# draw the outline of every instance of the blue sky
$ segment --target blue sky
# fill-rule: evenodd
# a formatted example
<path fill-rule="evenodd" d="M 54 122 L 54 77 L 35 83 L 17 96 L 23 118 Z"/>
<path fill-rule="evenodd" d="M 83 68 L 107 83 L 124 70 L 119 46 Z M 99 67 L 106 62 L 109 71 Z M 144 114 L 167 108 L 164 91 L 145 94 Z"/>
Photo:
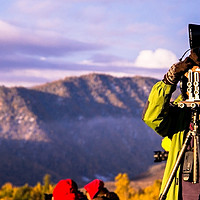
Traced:
<path fill-rule="evenodd" d="M 110 74 L 116 76 L 132 76 L 137 75 L 154 77 L 161 79 L 163 75 L 173 63 L 178 62 L 178 60 L 189 47 L 188 30 L 188 24 L 192 23 L 196 24 L 200 24 L 199 1 L 195 0 L 191 1 L 181 0 L 169 0 L 165 1 L 161 0 L 61 0 L 57 1 L 53 0 L 1 0 L 0 15 L 0 85 L 11 86 L 20 86 L 29 87 L 64 78 L 68 76 L 77 76 L 94 72 Z"/>

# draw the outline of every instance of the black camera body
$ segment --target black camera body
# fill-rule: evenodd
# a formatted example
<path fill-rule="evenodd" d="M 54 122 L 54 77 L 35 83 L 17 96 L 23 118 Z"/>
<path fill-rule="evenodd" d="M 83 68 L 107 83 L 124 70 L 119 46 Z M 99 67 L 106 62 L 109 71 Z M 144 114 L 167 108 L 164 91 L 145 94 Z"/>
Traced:
<path fill-rule="evenodd" d="M 200 25 L 193 24 L 189 24 L 188 26 L 189 32 L 189 39 L 190 49 L 199 49 L 200 47 Z"/>

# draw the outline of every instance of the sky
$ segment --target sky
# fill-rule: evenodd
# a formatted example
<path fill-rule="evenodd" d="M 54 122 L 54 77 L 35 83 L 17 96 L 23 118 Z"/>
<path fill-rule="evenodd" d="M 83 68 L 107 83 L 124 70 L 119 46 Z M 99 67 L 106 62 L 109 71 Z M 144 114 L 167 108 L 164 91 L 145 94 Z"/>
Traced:
<path fill-rule="evenodd" d="M 9 87 L 17 86 L 30 87 L 58 80 L 70 76 L 78 76 L 91 73 L 101 73 L 108 74 L 119 77 L 136 75 L 156 78 L 161 79 L 172 64 L 176 63 L 183 54 L 189 48 L 188 24 L 200 24 L 199 1 L 195 0 L 190 1 L 182 0 L 71 0 L 0 0 L 1 4 L 0 9 L 0 84 Z"/>

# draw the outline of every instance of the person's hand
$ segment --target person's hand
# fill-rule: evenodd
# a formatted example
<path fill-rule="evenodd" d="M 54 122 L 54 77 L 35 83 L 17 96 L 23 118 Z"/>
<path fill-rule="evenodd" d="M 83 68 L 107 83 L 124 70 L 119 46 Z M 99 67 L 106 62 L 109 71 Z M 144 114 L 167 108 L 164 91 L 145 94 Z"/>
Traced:
<path fill-rule="evenodd" d="M 193 54 L 191 53 L 189 57 L 186 57 L 184 61 L 181 61 L 171 66 L 167 73 L 164 76 L 164 80 L 163 78 L 164 83 L 168 84 L 173 85 L 177 84 L 179 80 L 180 80 L 182 75 L 183 75 L 190 69 L 195 65 L 197 65 L 197 55 L 193 53 Z"/>

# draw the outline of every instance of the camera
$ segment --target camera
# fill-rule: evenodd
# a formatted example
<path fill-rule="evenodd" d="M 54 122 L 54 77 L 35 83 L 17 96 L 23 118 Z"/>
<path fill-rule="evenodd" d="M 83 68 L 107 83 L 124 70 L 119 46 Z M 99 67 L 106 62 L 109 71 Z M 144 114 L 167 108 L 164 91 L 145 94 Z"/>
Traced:
<path fill-rule="evenodd" d="M 199 49 L 200 47 L 200 25 L 193 24 L 189 24 L 188 28 L 189 30 L 189 39 L 190 49 Z"/>

